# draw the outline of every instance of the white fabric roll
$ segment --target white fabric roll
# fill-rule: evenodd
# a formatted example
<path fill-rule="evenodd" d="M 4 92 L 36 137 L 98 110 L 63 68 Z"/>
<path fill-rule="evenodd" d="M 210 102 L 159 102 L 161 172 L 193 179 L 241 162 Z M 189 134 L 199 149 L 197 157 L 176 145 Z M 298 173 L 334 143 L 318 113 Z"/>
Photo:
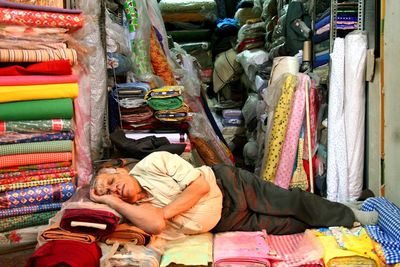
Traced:
<path fill-rule="evenodd" d="M 344 108 L 344 90 L 345 86 L 344 81 L 344 69 L 345 65 L 344 52 L 344 38 L 335 38 L 333 51 L 331 55 L 331 71 L 329 93 L 328 118 L 328 152 L 327 175 L 327 198 L 332 201 L 347 201 L 349 196 L 348 189 L 347 154 L 346 151 L 346 140 Z"/>
<path fill-rule="evenodd" d="M 299 63 L 296 57 L 290 57 L 286 56 L 284 57 L 278 57 L 274 58 L 271 73 L 271 77 L 269 83 L 270 84 L 279 79 L 283 74 L 288 73 L 295 75 L 299 72 Z"/>
<path fill-rule="evenodd" d="M 367 36 L 365 32 L 359 31 L 355 31 L 345 36 L 345 107 L 345 127 L 347 143 L 347 153 L 349 188 L 349 201 L 357 200 L 361 193 L 363 182 L 364 156 L 365 119 L 365 75 L 367 44 Z"/>

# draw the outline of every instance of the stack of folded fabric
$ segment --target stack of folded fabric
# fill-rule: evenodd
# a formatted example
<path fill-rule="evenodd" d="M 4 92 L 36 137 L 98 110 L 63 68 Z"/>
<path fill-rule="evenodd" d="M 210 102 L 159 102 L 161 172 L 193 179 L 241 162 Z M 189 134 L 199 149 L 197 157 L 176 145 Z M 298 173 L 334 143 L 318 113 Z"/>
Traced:
<path fill-rule="evenodd" d="M 330 33 L 330 24 L 331 22 L 330 9 L 327 9 L 326 11 L 319 15 L 319 17 L 315 24 L 315 32 L 313 37 L 314 51 L 315 54 L 314 59 L 314 65 L 313 63 L 314 68 L 325 65 L 329 62 L 329 51 L 330 47 L 329 43 Z"/>
<path fill-rule="evenodd" d="M 41 229 L 38 236 L 39 247 L 35 253 L 31 256 L 30 261 L 36 263 L 41 262 L 47 258 L 51 258 L 54 262 L 71 262 L 75 260 L 75 255 L 61 254 L 56 255 L 61 249 L 49 251 L 49 247 L 56 248 L 68 243 L 68 247 L 82 248 L 87 254 L 85 258 L 92 256 L 91 264 L 85 266 L 95 263 L 93 266 L 99 266 L 100 258 L 101 255 L 99 245 L 104 248 L 103 255 L 113 251 L 105 260 L 112 262 L 111 258 L 116 251 L 111 249 L 113 244 L 119 244 L 128 246 L 139 247 L 146 245 L 150 242 L 150 235 L 137 227 L 125 223 L 121 223 L 121 215 L 106 205 L 93 202 L 89 199 L 89 186 L 83 186 L 77 190 L 76 194 L 68 201 L 64 203 L 63 208 L 49 221 L 49 225 Z M 96 251 L 96 253 L 89 253 L 92 251 Z M 149 253 L 143 255 L 147 257 Z"/>
<path fill-rule="evenodd" d="M 314 57 L 313 65 L 314 69 L 313 72 L 315 72 L 320 78 L 321 83 L 326 84 L 328 77 L 329 70 L 330 36 L 330 27 L 331 23 L 330 8 L 329 8 L 322 13 L 318 15 L 316 24 L 315 25 L 315 32 L 313 37 Z"/>
<path fill-rule="evenodd" d="M 165 245 L 165 250 L 161 258 L 160 267 L 173 266 L 211 266 L 213 259 L 213 235 L 210 233 L 202 233 L 204 234 L 191 235 L 180 239 L 167 241 Z"/>
<path fill-rule="evenodd" d="M 215 267 L 232 266 L 252 266 L 267 267 L 271 266 L 270 263 L 271 252 L 270 247 L 267 242 L 267 237 L 266 232 L 258 231 L 256 232 L 228 232 L 216 234 L 214 238 L 214 249 L 213 247 L 214 255 L 213 261 Z"/>
<path fill-rule="evenodd" d="M 343 37 L 349 32 L 358 29 L 358 3 L 353 1 L 345 1 L 347 2 L 338 3 L 337 10 L 336 27 L 338 31 L 338 35 L 339 37 Z"/>
<path fill-rule="evenodd" d="M 61 208 L 61 203 L 73 196 L 76 171 L 73 166 L 73 141 L 74 137 L 73 124 L 73 99 L 78 96 L 78 78 L 72 74 L 72 65 L 77 63 L 77 52 L 68 46 L 67 40 L 73 40 L 66 34 L 82 27 L 83 21 L 79 10 L 75 10 L 14 3 L 0 0 L 0 60 L 3 64 L 0 70 L 0 213 L 1 222 L 0 232 L 9 231 L 26 227 L 44 224 Z"/>

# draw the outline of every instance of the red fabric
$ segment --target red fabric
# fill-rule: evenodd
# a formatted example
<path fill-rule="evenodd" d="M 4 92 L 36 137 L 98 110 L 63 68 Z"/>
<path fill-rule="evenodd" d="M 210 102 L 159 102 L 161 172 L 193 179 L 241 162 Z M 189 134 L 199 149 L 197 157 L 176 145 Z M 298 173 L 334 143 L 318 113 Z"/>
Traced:
<path fill-rule="evenodd" d="M 0 76 L 10 76 L 33 75 L 72 75 L 72 69 L 71 64 L 69 60 L 52 60 L 54 61 L 49 61 L 37 63 L 32 64 L 26 67 L 18 66 L 20 65 L 15 65 L 7 67 L 0 68 Z"/>
<path fill-rule="evenodd" d="M 51 241 L 38 248 L 34 253 L 29 259 L 27 263 L 26 267 L 51 267 L 63 263 L 67 264 L 72 267 L 96 267 L 100 266 L 99 262 L 102 255 L 101 250 L 96 243 L 89 244 L 77 241 L 65 240 L 54 240 L 56 241 Z"/>
<path fill-rule="evenodd" d="M 119 222 L 120 218 L 114 214 L 110 212 L 101 210 L 85 209 L 65 209 L 63 216 L 60 223 L 60 227 L 65 230 L 72 232 L 77 232 L 89 234 L 100 238 L 110 234 L 115 230 Z M 105 230 L 89 227 L 80 226 L 76 227 L 71 227 L 71 221 L 87 222 L 103 224 L 106 224 L 107 226 Z"/>
<path fill-rule="evenodd" d="M 27 75 L 25 76 L 17 76 L 19 77 L 11 76 L 0 76 L 0 86 L 9 86 L 30 85 L 36 85 L 57 84 L 72 83 L 76 83 L 78 82 L 78 78 L 74 75 Z"/>
<path fill-rule="evenodd" d="M 303 163 L 304 169 L 307 175 L 308 184 L 310 185 L 310 179 L 309 166 L 309 161 L 303 159 Z M 313 173 L 314 189 L 315 187 L 315 180 L 316 166 L 317 156 L 316 153 L 313 157 L 312 162 Z M 310 191 L 310 186 L 309 187 L 307 191 Z"/>

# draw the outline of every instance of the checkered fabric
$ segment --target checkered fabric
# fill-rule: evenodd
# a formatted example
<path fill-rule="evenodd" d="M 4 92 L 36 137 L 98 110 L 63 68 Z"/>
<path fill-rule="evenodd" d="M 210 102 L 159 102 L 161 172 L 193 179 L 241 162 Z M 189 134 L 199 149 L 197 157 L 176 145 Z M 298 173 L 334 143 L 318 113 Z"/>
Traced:
<path fill-rule="evenodd" d="M 267 239 L 271 249 L 275 251 L 277 255 L 277 258 L 281 258 L 283 260 L 271 260 L 271 267 L 293 267 L 297 266 L 308 267 L 313 267 L 324 266 L 322 259 L 310 262 L 305 260 L 305 258 L 299 257 L 293 255 L 298 247 L 300 242 L 303 237 L 303 233 L 298 234 L 284 235 L 268 235 Z"/>
<path fill-rule="evenodd" d="M 368 198 L 363 204 L 361 209 L 364 211 L 371 211 L 375 210 L 379 213 L 379 217 L 377 225 L 369 225 L 365 226 L 371 238 L 378 242 L 381 246 L 384 252 L 384 255 L 386 260 L 386 264 L 393 264 L 400 263 L 400 208 L 388 200 L 381 197 L 375 198 Z"/>
<path fill-rule="evenodd" d="M 17 166 L 32 165 L 36 164 L 49 163 L 67 161 L 72 161 L 72 152 L 53 152 L 51 153 L 34 153 L 28 154 L 12 155 L 0 156 L 0 168 L 7 168 Z"/>

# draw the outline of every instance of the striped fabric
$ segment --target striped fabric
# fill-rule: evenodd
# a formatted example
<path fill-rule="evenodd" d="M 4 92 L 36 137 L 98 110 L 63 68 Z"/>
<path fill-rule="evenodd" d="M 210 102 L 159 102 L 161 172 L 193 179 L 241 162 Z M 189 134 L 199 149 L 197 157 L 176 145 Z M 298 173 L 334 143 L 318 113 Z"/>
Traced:
<path fill-rule="evenodd" d="M 65 168 L 53 169 L 46 169 L 40 172 L 37 173 L 42 173 L 44 174 L 40 174 L 28 176 L 22 176 L 20 175 L 7 178 L 1 178 L 0 179 L 0 185 L 4 185 L 16 183 L 23 183 L 27 182 L 36 181 L 46 180 L 58 178 L 67 178 L 74 177 L 76 173 L 72 168 L 66 167 Z M 66 171 L 64 172 L 60 172 L 59 169 L 64 170 Z M 48 171 L 47 173 L 45 172 Z M 1 173 L 0 176 L 1 177 Z"/>
<path fill-rule="evenodd" d="M 12 49 L 0 49 L 0 62 L 39 62 L 55 60 L 60 60 L 64 59 L 69 60 L 72 65 L 76 64 L 78 62 L 77 57 L 77 52 L 73 49 L 69 48 L 67 49 L 42 49 L 34 50 Z"/>
<path fill-rule="evenodd" d="M 298 248 L 301 241 L 303 237 L 303 233 L 287 235 L 268 235 L 267 239 L 272 251 L 273 249 L 282 260 L 271 260 L 271 267 L 285 267 L 296 266 L 311 267 L 324 266 L 322 259 L 314 261 L 308 262 L 305 259 L 305 254 L 303 257 L 299 257 L 299 255 L 295 256 L 294 254 Z"/>
<path fill-rule="evenodd" d="M 375 198 L 369 198 L 363 203 L 362 208 L 363 211 L 371 211 L 375 210 L 379 213 L 379 217 L 377 225 L 369 225 L 365 226 L 368 232 L 369 236 L 380 244 L 383 250 L 386 261 L 386 264 L 395 264 L 400 263 L 400 208 L 388 200 L 381 197 Z"/>
<path fill-rule="evenodd" d="M 18 166 L 13 167 L 9 168 L 4 168 L 0 169 L 0 178 L 4 178 L 22 176 L 36 175 L 41 174 L 50 173 L 54 172 L 47 169 L 54 169 L 69 167 L 73 164 L 71 161 L 61 161 L 63 162 L 45 163 L 32 165 Z M 53 171 L 56 172 L 69 171 L 71 170 L 64 169 L 63 170 Z"/>
<path fill-rule="evenodd" d="M 23 154 L 37 153 L 58 152 L 72 152 L 73 142 L 70 140 L 60 140 L 62 141 L 57 141 L 37 142 L 31 143 L 15 144 L 1 145 L 0 156 L 10 155 Z"/>
<path fill-rule="evenodd" d="M 63 203 L 50 203 L 48 204 L 36 205 L 20 207 L 18 208 L 8 209 L 4 209 L 0 210 L 0 219 L 10 217 L 36 213 L 46 211 L 50 211 L 57 210 L 61 209 Z"/>
<path fill-rule="evenodd" d="M 64 178 L 58 178 L 43 180 L 34 181 L 26 182 L 13 183 L 13 184 L 0 185 L 0 192 L 9 191 L 26 188 L 40 186 L 49 185 L 54 184 L 71 182 L 72 181 L 72 177 L 66 177 Z"/>
<path fill-rule="evenodd" d="M 14 155 L 0 156 L 0 168 L 5 168 L 17 166 L 32 165 L 34 164 L 49 163 L 65 161 L 72 161 L 72 152 L 55 152 L 53 153 L 38 153 L 26 154 Z"/>

